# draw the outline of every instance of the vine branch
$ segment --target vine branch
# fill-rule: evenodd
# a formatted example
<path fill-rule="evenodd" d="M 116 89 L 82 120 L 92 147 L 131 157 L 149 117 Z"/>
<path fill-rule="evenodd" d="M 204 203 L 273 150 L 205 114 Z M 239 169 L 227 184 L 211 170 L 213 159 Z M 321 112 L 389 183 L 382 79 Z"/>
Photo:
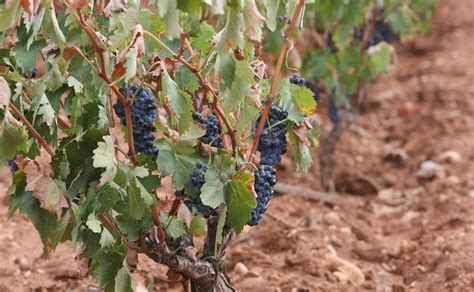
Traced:
<path fill-rule="evenodd" d="M 296 6 L 290 23 L 284 35 L 284 42 L 279 55 L 276 66 L 268 98 L 265 104 L 265 107 L 259 122 L 252 146 L 250 154 L 248 158 L 251 163 L 255 156 L 257 149 L 260 137 L 263 131 L 265 123 L 268 117 L 271 108 L 281 72 L 281 70 L 288 46 L 289 45 L 291 36 L 296 25 L 296 23 L 299 19 L 304 8 L 305 0 L 299 0 Z"/>
<path fill-rule="evenodd" d="M 98 75 L 107 83 L 109 87 L 114 93 L 117 97 L 119 101 L 124 107 L 126 123 L 127 127 L 128 139 L 129 150 L 128 155 L 131 159 L 134 166 L 138 165 L 138 161 L 136 157 L 136 152 L 134 146 L 133 129 L 131 113 L 131 104 L 120 91 L 108 75 L 103 54 L 105 50 L 99 45 L 99 41 L 93 29 L 87 24 L 81 11 L 77 9 L 77 15 L 75 12 L 74 14 L 80 25 L 84 30 L 88 36 L 91 41 L 96 53 L 99 65 L 99 70 Z"/>
<path fill-rule="evenodd" d="M 54 156 L 54 152 L 43 138 L 33 126 L 19 110 L 13 103 L 9 103 L 9 107 L 18 117 L 26 126 L 30 131 L 38 142 L 47 152 L 50 156 Z"/>

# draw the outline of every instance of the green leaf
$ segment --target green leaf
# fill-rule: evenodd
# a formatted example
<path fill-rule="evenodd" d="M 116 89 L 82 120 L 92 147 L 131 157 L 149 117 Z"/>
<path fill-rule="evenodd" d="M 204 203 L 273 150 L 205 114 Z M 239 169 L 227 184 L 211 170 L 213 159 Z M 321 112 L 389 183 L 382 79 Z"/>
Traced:
<path fill-rule="evenodd" d="M 235 70 L 236 72 L 235 66 L 236 66 L 234 58 L 229 54 L 225 55 L 222 55 L 217 57 L 216 63 L 215 66 L 218 73 L 221 78 L 223 79 L 224 83 L 223 85 L 227 88 L 231 88 L 233 83 L 235 79 Z"/>
<path fill-rule="evenodd" d="M 296 167 L 298 171 L 304 171 L 304 172 L 308 171 L 313 162 L 312 153 L 306 133 L 298 133 L 296 127 L 293 123 L 289 123 L 287 127 L 289 129 L 288 134 L 290 141 L 294 147 L 294 159 L 296 163 Z"/>
<path fill-rule="evenodd" d="M 58 21 L 55 14 L 54 7 L 51 3 L 51 6 L 46 8 L 41 27 L 42 34 L 47 38 L 57 45 L 62 52 L 66 39 L 63 33 L 59 27 Z"/>
<path fill-rule="evenodd" d="M 166 231 L 167 235 L 174 239 L 180 238 L 179 237 L 187 234 L 187 232 L 184 224 L 177 217 L 173 216 L 169 217 L 165 215 L 161 215 L 160 217 L 161 221 L 161 226 L 166 229 Z"/>
<path fill-rule="evenodd" d="M 105 170 L 101 176 L 101 183 L 109 182 L 113 180 L 117 171 L 117 162 L 115 157 L 115 153 L 114 142 L 111 136 L 104 136 L 103 138 L 104 142 L 98 142 L 98 148 L 93 151 L 94 155 L 93 156 L 93 166 L 96 168 L 105 168 Z"/>
<path fill-rule="evenodd" d="M 134 178 L 131 182 L 127 192 L 129 197 L 130 211 L 132 218 L 136 219 L 140 219 L 142 218 L 146 208 L 153 203 L 153 198 L 143 186 L 138 179 Z"/>
<path fill-rule="evenodd" d="M 201 1 L 191 0 L 178 0 L 178 9 L 184 12 L 191 13 L 195 13 L 200 11 L 201 3 Z"/>
<path fill-rule="evenodd" d="M 254 77 L 254 74 L 250 66 L 247 62 L 243 61 L 236 61 L 236 67 L 235 65 L 236 73 L 235 71 L 236 76 L 242 80 L 244 82 L 249 85 L 253 85 L 256 84 Z"/>
<path fill-rule="evenodd" d="M 370 52 L 368 54 L 368 66 L 370 70 L 374 74 L 385 72 L 386 73 L 391 59 L 391 55 L 389 45 L 381 41 L 377 46 L 370 48 Z"/>
<path fill-rule="evenodd" d="M 90 213 L 87 219 L 86 224 L 92 232 L 97 233 L 101 233 L 102 229 L 100 221 L 96 218 L 94 213 Z"/>
<path fill-rule="evenodd" d="M 201 193 L 200 197 L 204 205 L 209 206 L 213 208 L 217 208 L 220 204 L 225 202 L 225 194 L 227 185 L 229 181 L 229 177 L 233 174 L 234 170 L 235 161 L 227 155 L 219 155 L 221 156 L 216 156 L 212 164 L 208 166 L 208 169 L 205 173 L 205 182 L 201 189 Z"/>
<path fill-rule="evenodd" d="M 42 95 L 38 96 L 32 100 L 31 107 L 31 108 L 34 112 L 34 116 L 36 117 L 38 115 L 42 116 L 47 125 L 51 127 L 51 130 L 53 130 L 52 124 L 56 117 L 55 112 L 48 99 L 46 95 L 42 94 Z"/>
<path fill-rule="evenodd" d="M 242 231 L 244 227 L 251 218 L 251 211 L 256 208 L 256 201 L 252 192 L 254 179 L 253 175 L 242 170 L 239 170 L 230 182 L 229 194 L 227 198 L 228 214 L 228 222 L 238 235 Z"/>
<path fill-rule="evenodd" d="M 270 31 L 275 31 L 277 24 L 278 9 L 279 9 L 280 0 L 265 0 L 264 3 L 267 11 L 266 24 Z"/>
<path fill-rule="evenodd" d="M 197 48 L 197 49 L 201 50 L 202 53 L 208 53 L 212 47 L 211 40 L 215 33 L 215 31 L 213 27 L 206 22 L 204 22 L 200 24 L 200 29 L 198 34 L 197 35 L 190 38 L 190 42 L 192 46 Z"/>
<path fill-rule="evenodd" d="M 111 291 L 115 290 L 115 280 L 119 272 L 123 266 L 123 261 L 126 255 L 127 249 L 123 245 L 119 246 L 115 246 L 110 248 L 102 249 L 93 257 L 90 267 L 90 271 L 94 278 L 103 289 L 107 291 Z"/>
<path fill-rule="evenodd" d="M 167 96 L 174 111 L 175 112 L 179 122 L 179 129 L 180 133 L 184 133 L 188 128 L 192 120 L 192 113 L 194 109 L 191 99 L 190 95 L 186 93 L 181 91 L 176 83 L 171 78 L 165 70 L 162 80 L 163 93 Z"/>
<path fill-rule="evenodd" d="M 115 291 L 120 292 L 133 292 L 132 283 L 130 273 L 126 263 L 126 261 L 124 261 L 123 266 L 118 272 L 115 278 Z"/>
<path fill-rule="evenodd" d="M 171 39 L 179 37 L 180 33 L 179 18 L 179 12 L 177 8 L 177 0 L 158 0 L 158 9 L 160 17 L 164 19 L 165 24 L 166 22 L 167 36 Z"/>
<path fill-rule="evenodd" d="M 191 221 L 189 229 L 190 229 L 190 233 L 194 235 L 203 235 L 206 233 L 207 229 L 207 221 L 203 216 L 199 215 L 194 217 L 193 218 Z"/>
<path fill-rule="evenodd" d="M 194 92 L 199 89 L 200 86 L 197 77 L 188 69 L 184 66 L 179 66 L 175 71 L 176 82 L 181 90 L 186 90 L 192 92 Z"/>
<path fill-rule="evenodd" d="M 17 17 L 20 10 L 20 1 L 7 1 L 10 2 L 8 6 L 4 1 L 0 6 L 0 32 L 4 32 L 5 31 L 12 26 L 14 22 Z"/>
<path fill-rule="evenodd" d="M 314 114 L 316 111 L 316 103 L 313 96 L 314 94 L 311 90 L 305 87 L 302 87 L 298 86 L 296 90 L 293 91 L 293 99 L 300 112 L 307 116 Z"/>
<path fill-rule="evenodd" d="M 105 228 L 104 227 L 101 234 L 100 243 L 99 241 L 101 248 L 105 248 L 111 246 L 112 246 L 115 241 L 115 240 L 112 234 Z"/>
<path fill-rule="evenodd" d="M 242 48 L 244 47 L 243 30 L 243 26 L 244 22 L 242 13 L 241 13 L 235 9 L 229 9 L 227 14 L 225 28 L 217 35 L 216 50 L 219 55 L 227 53 L 229 49 Z"/>
<path fill-rule="evenodd" d="M 19 67 L 25 72 L 29 72 L 36 67 L 38 55 L 43 47 L 44 49 L 45 43 L 42 41 L 36 41 L 28 48 L 23 44 L 19 44 L 14 47 L 12 51 L 15 55 L 15 59 L 18 67 Z"/>
<path fill-rule="evenodd" d="M 126 82 L 134 78 L 136 74 L 137 70 L 137 61 L 138 51 L 136 47 L 132 47 L 127 53 L 126 56 L 126 60 L 124 66 L 126 68 L 126 72 L 124 76 L 124 79 Z"/>
<path fill-rule="evenodd" d="M 178 141 L 174 145 L 165 139 L 160 139 L 157 143 L 157 145 L 160 150 L 156 162 L 157 162 L 157 166 L 163 176 L 172 176 L 173 186 L 177 189 L 181 189 L 189 182 L 189 178 L 196 162 L 199 158 L 192 147 L 192 146 L 186 144 L 182 144 Z"/>
<path fill-rule="evenodd" d="M 24 129 L 20 124 L 16 123 L 14 124 L 9 121 L 8 117 L 13 118 L 10 113 L 11 112 L 6 112 L 7 117 L 2 123 L 2 130 L 0 134 L 0 168 L 8 159 L 12 159 L 16 154 L 21 153 L 26 153 L 28 149 L 28 138 Z"/>

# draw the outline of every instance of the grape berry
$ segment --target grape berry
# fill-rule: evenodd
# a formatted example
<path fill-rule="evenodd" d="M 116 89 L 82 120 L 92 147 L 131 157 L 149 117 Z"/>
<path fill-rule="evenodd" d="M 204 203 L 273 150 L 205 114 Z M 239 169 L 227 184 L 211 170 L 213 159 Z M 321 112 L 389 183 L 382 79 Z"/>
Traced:
<path fill-rule="evenodd" d="M 278 164 L 281 160 L 281 155 L 286 153 L 287 142 L 286 139 L 286 123 L 282 122 L 287 118 L 288 114 L 286 111 L 274 106 L 272 106 L 263 131 L 260 137 L 257 150 L 260 151 L 260 165 L 273 165 Z M 261 115 L 257 120 L 255 129 L 257 130 Z"/>
<path fill-rule="evenodd" d="M 332 123 L 335 124 L 336 124 L 340 121 L 341 115 L 340 110 L 337 106 L 335 102 L 333 97 L 330 97 L 328 103 L 328 114 Z"/>
<path fill-rule="evenodd" d="M 191 210 L 195 209 L 197 213 L 202 215 L 203 217 L 208 218 L 212 215 L 213 216 L 217 216 L 218 214 L 217 210 L 203 204 L 199 197 L 195 198 L 190 198 L 185 195 L 180 195 L 180 199 L 182 199 L 183 203 Z M 207 170 L 207 166 L 202 163 L 201 161 L 197 161 L 193 170 L 191 174 L 189 182 L 192 190 L 197 194 L 200 195 L 201 189 L 205 182 L 204 174 Z"/>
<path fill-rule="evenodd" d="M 156 107 L 156 103 L 154 95 L 148 90 L 140 88 L 135 84 L 129 88 L 125 87 L 120 88 L 120 92 L 129 100 L 136 95 L 136 97 L 131 109 L 132 118 L 133 134 L 135 150 L 138 152 L 156 156 L 158 153 L 158 149 L 153 143 L 155 139 L 153 134 L 154 130 L 153 123 L 157 120 Z M 125 117 L 125 111 L 123 106 L 121 103 L 117 102 L 114 106 L 115 113 L 120 117 L 123 124 L 126 124 Z"/>
<path fill-rule="evenodd" d="M 14 175 L 18 169 L 18 165 L 16 163 L 14 159 L 9 159 L 7 162 L 9 167 L 10 167 L 11 174 Z"/>
<path fill-rule="evenodd" d="M 254 188 L 257 195 L 257 206 L 251 213 L 252 218 L 247 224 L 251 226 L 257 225 L 261 220 L 263 215 L 266 211 L 269 203 L 273 195 L 273 187 L 276 182 L 276 170 L 272 166 L 266 165 L 261 165 L 258 169 L 254 174 L 255 178 L 254 184 Z"/>
<path fill-rule="evenodd" d="M 199 142 L 200 141 L 205 144 L 209 144 L 214 147 L 222 148 L 223 147 L 221 135 L 221 131 L 219 122 L 217 118 L 214 114 L 210 114 L 205 118 L 200 114 L 194 111 L 193 115 L 193 119 L 206 127 L 206 132 L 203 136 L 199 138 Z"/>
<path fill-rule="evenodd" d="M 295 73 L 295 75 L 294 73 L 290 79 L 289 79 L 292 84 L 298 85 L 302 86 L 305 85 L 305 79 L 301 77 L 301 76 Z"/>

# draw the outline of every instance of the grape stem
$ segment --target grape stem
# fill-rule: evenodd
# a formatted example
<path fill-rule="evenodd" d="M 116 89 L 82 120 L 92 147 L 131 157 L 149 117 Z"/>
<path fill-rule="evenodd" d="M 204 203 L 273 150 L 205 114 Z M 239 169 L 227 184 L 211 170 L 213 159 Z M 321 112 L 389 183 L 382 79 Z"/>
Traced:
<path fill-rule="evenodd" d="M 180 55 L 176 53 L 162 41 L 152 33 L 148 31 L 144 30 L 143 33 L 149 36 L 157 42 L 164 48 L 170 52 L 176 60 L 180 62 L 186 67 L 196 76 L 201 87 L 210 92 L 213 98 L 213 107 L 219 117 L 224 123 L 227 129 L 227 132 L 231 140 L 232 146 L 232 155 L 235 156 L 236 152 L 237 144 L 237 140 L 235 134 L 235 130 L 230 123 L 222 109 L 219 103 L 219 98 L 215 89 L 206 81 L 202 75 L 201 70 L 194 66 L 185 59 Z"/>
<path fill-rule="evenodd" d="M 26 126 L 30 131 L 38 142 L 46 151 L 51 157 L 54 156 L 54 152 L 43 138 L 37 131 L 33 126 L 19 110 L 13 103 L 9 103 L 9 107 L 18 117 Z"/>
<path fill-rule="evenodd" d="M 251 150 L 249 157 L 248 155 L 249 162 L 253 162 L 257 149 L 260 137 L 264 129 L 265 123 L 267 119 L 271 109 L 274 97 L 277 87 L 280 75 L 280 73 L 289 43 L 290 43 L 290 39 L 297 22 L 301 15 L 305 4 L 305 0 L 299 0 L 296 6 L 290 23 L 284 35 L 284 42 L 279 55 L 276 66 L 268 98 L 265 104 L 265 107 L 259 122 L 257 130 L 254 139 Z"/>
<path fill-rule="evenodd" d="M 96 52 L 97 58 L 99 64 L 99 68 L 98 75 L 107 83 L 109 87 L 112 91 L 117 97 L 120 103 L 124 106 L 125 116 L 128 132 L 128 144 L 129 148 L 128 155 L 131 159 L 134 166 L 138 166 L 138 161 L 136 155 L 133 138 L 133 130 L 131 114 L 131 104 L 120 91 L 108 75 L 103 54 L 105 50 L 99 44 L 100 41 L 96 35 L 93 29 L 87 24 L 81 11 L 77 10 L 74 14 L 80 25 L 84 30 L 88 36 Z"/>

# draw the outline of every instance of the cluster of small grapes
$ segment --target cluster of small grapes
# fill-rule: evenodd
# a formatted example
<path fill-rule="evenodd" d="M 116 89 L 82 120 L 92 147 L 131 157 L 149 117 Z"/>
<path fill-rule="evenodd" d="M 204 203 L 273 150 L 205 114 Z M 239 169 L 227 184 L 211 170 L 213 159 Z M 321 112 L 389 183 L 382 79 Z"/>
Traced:
<path fill-rule="evenodd" d="M 290 79 L 289 79 L 292 84 L 298 85 L 302 86 L 305 85 L 305 79 L 299 75 L 295 73 L 295 75 L 294 73 Z"/>
<path fill-rule="evenodd" d="M 334 97 L 330 97 L 328 103 L 327 107 L 328 109 L 328 114 L 330 119 L 333 124 L 337 124 L 340 121 L 341 117 L 340 109 L 337 106 L 335 102 Z"/>
<path fill-rule="evenodd" d="M 203 204 L 199 197 L 195 198 L 190 198 L 185 195 L 179 197 L 187 207 L 191 210 L 195 209 L 197 213 L 202 215 L 203 217 L 208 218 L 212 215 L 213 216 L 217 216 L 218 214 L 217 210 Z M 189 183 L 193 191 L 194 192 L 199 195 L 201 193 L 201 189 L 205 182 L 204 174 L 207 170 L 207 166 L 202 163 L 201 161 L 197 161 L 193 170 L 191 174 Z"/>
<path fill-rule="evenodd" d="M 124 87 L 120 88 L 120 92 L 129 100 L 134 96 L 136 96 L 133 104 L 131 110 L 133 131 L 134 145 L 136 151 L 139 152 L 156 156 L 158 154 L 158 150 L 154 143 L 155 138 L 153 134 L 154 130 L 153 123 L 157 120 L 156 107 L 156 103 L 154 95 L 148 90 L 142 88 L 134 84 L 130 88 Z M 123 124 L 126 124 L 125 117 L 125 111 L 123 106 L 121 103 L 117 102 L 114 106 L 115 113 L 120 117 Z"/>
<path fill-rule="evenodd" d="M 9 159 L 7 162 L 10 169 L 12 175 L 14 175 L 18 169 L 18 166 L 14 160 L 15 159 Z"/>
<path fill-rule="evenodd" d="M 272 106 L 263 131 L 260 137 L 257 150 L 260 151 L 260 165 L 273 165 L 277 164 L 281 161 L 281 157 L 287 150 L 286 132 L 287 132 L 285 120 L 288 116 L 288 112 L 275 106 Z M 255 129 L 257 130 L 261 115 L 257 120 Z"/>
<path fill-rule="evenodd" d="M 399 40 L 399 35 L 393 31 L 393 29 L 383 20 L 381 19 L 376 21 L 373 33 L 369 37 L 368 46 L 374 46 L 381 42 L 381 41 L 390 42 Z M 363 36 L 366 26 L 362 27 L 357 29 L 356 30 L 354 38 L 358 41 L 362 41 Z"/>
<path fill-rule="evenodd" d="M 205 118 L 200 114 L 194 111 L 193 115 L 193 119 L 206 127 L 206 133 L 201 137 L 199 139 L 202 143 L 209 144 L 214 147 L 222 148 L 223 146 L 222 141 L 220 124 L 217 118 L 214 114 L 210 114 Z"/>
<path fill-rule="evenodd" d="M 266 211 L 269 203 L 273 195 L 273 187 L 276 182 L 276 170 L 272 166 L 266 165 L 260 165 L 259 169 L 254 173 L 255 179 L 254 184 L 254 188 L 257 195 L 257 207 L 251 211 L 251 220 L 247 224 L 251 226 L 257 225 L 261 220 L 263 215 Z"/>

